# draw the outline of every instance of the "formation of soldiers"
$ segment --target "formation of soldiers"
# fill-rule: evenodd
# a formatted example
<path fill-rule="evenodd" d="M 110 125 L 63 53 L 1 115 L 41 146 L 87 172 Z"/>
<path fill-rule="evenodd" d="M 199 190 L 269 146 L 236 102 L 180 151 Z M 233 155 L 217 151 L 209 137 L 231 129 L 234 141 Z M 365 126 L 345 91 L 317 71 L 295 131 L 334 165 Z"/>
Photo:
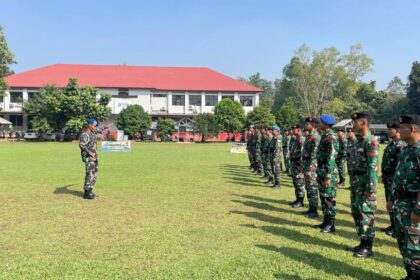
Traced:
<path fill-rule="evenodd" d="M 336 119 L 330 115 L 321 115 L 319 119 L 306 117 L 304 128 L 297 124 L 280 134 L 280 126 L 249 126 L 247 145 L 250 168 L 256 175 L 266 179 L 265 183 L 275 189 L 280 189 L 281 171 L 284 167 L 286 175 L 291 176 L 296 199 L 289 205 L 294 208 L 304 207 L 305 192 L 309 206 L 304 216 L 313 219 L 318 217 L 318 207 L 320 202 L 323 219 L 322 223 L 313 227 L 320 228 L 322 233 L 335 233 L 336 201 L 337 187 L 345 184 L 345 161 L 350 182 L 350 190 L 351 212 L 360 241 L 357 246 L 345 248 L 359 258 L 367 258 L 373 255 L 372 248 L 375 236 L 375 214 L 377 202 L 377 192 L 379 161 L 378 162 L 379 143 L 370 131 L 371 115 L 367 112 L 352 113 L 353 128 L 333 130 Z M 389 142 L 384 151 L 381 167 L 382 181 L 385 188 L 385 197 L 391 225 L 380 230 L 397 239 L 407 274 L 406 280 L 420 279 L 420 130 L 420 115 L 404 115 L 399 118 L 398 122 L 387 123 Z"/>

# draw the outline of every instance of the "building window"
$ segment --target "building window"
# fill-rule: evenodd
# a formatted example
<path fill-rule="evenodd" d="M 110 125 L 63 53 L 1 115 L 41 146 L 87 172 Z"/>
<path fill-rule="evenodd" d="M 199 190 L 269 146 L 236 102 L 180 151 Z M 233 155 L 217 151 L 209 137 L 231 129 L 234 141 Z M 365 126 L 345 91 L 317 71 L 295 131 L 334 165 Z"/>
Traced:
<path fill-rule="evenodd" d="M 1 94 L 0 96 L 0 103 L 3 103 L 4 102 L 4 98 Z"/>
<path fill-rule="evenodd" d="M 152 97 L 161 98 L 165 98 L 168 96 L 164 94 L 153 94 Z"/>
<path fill-rule="evenodd" d="M 185 95 L 173 95 L 172 98 L 172 106 L 185 106 Z"/>
<path fill-rule="evenodd" d="M 218 96 L 216 95 L 206 95 L 205 98 L 205 105 L 208 106 L 215 106 L 218 102 Z"/>
<path fill-rule="evenodd" d="M 9 121 L 12 122 L 13 126 L 23 126 L 23 116 L 21 115 L 10 115 L 9 117 Z"/>
<path fill-rule="evenodd" d="M 233 102 L 234 100 L 234 96 L 232 95 L 225 95 L 227 96 L 222 96 L 222 100 L 227 98 L 232 100 Z"/>
<path fill-rule="evenodd" d="M 253 96 L 240 96 L 240 102 L 242 106 L 247 107 L 252 107 L 253 105 Z"/>
<path fill-rule="evenodd" d="M 189 95 L 189 104 L 193 106 L 201 106 L 201 95 Z"/>
<path fill-rule="evenodd" d="M 129 96 L 129 89 L 125 89 L 122 88 L 118 89 L 118 96 L 120 97 L 124 97 Z"/>
<path fill-rule="evenodd" d="M 38 92 L 28 92 L 28 101 L 30 101 L 34 99 L 36 94 L 38 94 Z"/>
<path fill-rule="evenodd" d="M 23 99 L 23 93 L 21 92 L 11 92 L 10 95 L 10 102 L 13 103 L 21 103 Z"/>

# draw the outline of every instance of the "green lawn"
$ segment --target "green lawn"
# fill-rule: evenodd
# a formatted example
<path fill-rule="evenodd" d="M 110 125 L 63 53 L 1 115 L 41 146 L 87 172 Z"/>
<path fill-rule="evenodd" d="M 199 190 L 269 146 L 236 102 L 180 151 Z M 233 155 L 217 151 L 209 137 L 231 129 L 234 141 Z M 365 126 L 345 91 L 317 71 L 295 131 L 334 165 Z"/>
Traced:
<path fill-rule="evenodd" d="M 349 190 L 338 189 L 337 235 L 325 235 L 309 226 L 321 221 L 305 219 L 301 214 L 304 209 L 292 209 L 286 204 L 294 198 L 290 179 L 283 176 L 282 188 L 276 191 L 266 187 L 246 169 L 248 164 L 246 155 L 229 154 L 229 144 L 207 144 L 135 143 L 131 153 L 104 153 L 100 155 L 100 169 L 96 192 L 99 196 L 94 202 L 81 199 L 84 170 L 77 143 L 0 143 L 0 231 L 0 279 L 376 279 L 398 279 L 405 275 L 395 240 L 378 231 L 374 246 L 375 257 L 367 260 L 357 259 L 342 249 L 347 245 L 357 245 L 358 241 L 349 209 Z M 382 227 L 388 224 L 383 195 L 383 186 L 379 185 L 379 204 L 377 226 Z"/>

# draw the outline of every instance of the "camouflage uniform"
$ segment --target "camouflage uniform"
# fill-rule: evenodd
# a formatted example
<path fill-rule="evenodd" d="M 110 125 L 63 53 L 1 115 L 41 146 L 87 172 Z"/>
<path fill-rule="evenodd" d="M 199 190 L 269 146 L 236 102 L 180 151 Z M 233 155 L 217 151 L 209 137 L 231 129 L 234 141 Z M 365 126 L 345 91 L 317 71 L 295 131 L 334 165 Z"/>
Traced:
<path fill-rule="evenodd" d="M 292 164 L 290 156 L 291 155 L 291 151 L 295 141 L 296 141 L 296 137 L 293 135 L 291 135 L 289 140 L 288 149 L 288 154 L 289 170 L 289 176 L 291 176 L 291 172 Z"/>
<path fill-rule="evenodd" d="M 398 162 L 399 157 L 402 151 L 405 146 L 405 142 L 398 138 L 393 140 L 391 139 L 384 151 L 382 159 L 381 171 L 382 173 L 382 181 L 384 185 L 386 202 L 392 204 L 394 203 L 391 193 L 392 191 L 392 183 L 394 178 L 395 172 Z M 393 225 L 393 215 L 390 211 L 391 224 Z"/>
<path fill-rule="evenodd" d="M 248 135 L 247 144 L 248 158 L 250 163 L 250 167 L 255 170 L 254 150 L 255 149 L 254 144 L 254 135 L 253 133 L 249 133 Z"/>
<path fill-rule="evenodd" d="M 336 162 L 339 174 L 339 183 L 344 183 L 345 181 L 344 162 L 345 153 L 346 143 L 345 139 L 338 138 L 338 142 L 339 146 L 337 153 Z"/>
<path fill-rule="evenodd" d="M 318 191 L 317 172 L 316 174 L 317 168 L 317 154 L 320 141 L 321 137 L 315 129 L 307 137 L 303 147 L 303 154 L 302 158 L 303 162 L 303 168 L 305 179 L 305 183 L 307 195 L 308 200 L 310 208 L 316 209 L 318 206 Z"/>
<path fill-rule="evenodd" d="M 352 161 L 354 161 L 353 157 L 355 156 L 355 150 L 354 152 L 355 147 L 355 143 L 357 139 L 352 139 L 349 137 L 348 137 L 345 151 L 345 155 L 347 162 L 347 169 L 350 179 L 353 175 L 353 168 L 351 164 Z"/>
<path fill-rule="evenodd" d="M 270 160 L 270 146 L 272 138 L 273 137 L 269 135 L 265 135 L 265 139 L 263 145 L 263 155 L 262 160 L 263 158 L 263 164 L 265 177 L 266 177 L 269 179 L 274 177 L 272 173 L 272 170 Z"/>
<path fill-rule="evenodd" d="M 394 180 L 392 186 L 392 196 L 391 200 L 396 200 L 393 207 L 395 230 L 400 250 L 406 270 L 416 274 L 420 274 L 420 224 L 412 224 L 410 216 L 413 213 L 420 216 L 420 201 L 418 196 L 420 189 L 420 141 L 412 145 L 407 145 L 402 152 L 399 158 L 399 162 L 396 169 Z"/>
<path fill-rule="evenodd" d="M 261 152 L 261 140 L 262 136 L 260 132 L 257 132 L 254 139 L 255 143 L 254 160 L 255 158 L 255 169 L 257 173 L 261 174 L 263 171 L 262 161 Z"/>
<path fill-rule="evenodd" d="M 363 239 L 373 240 L 375 233 L 374 223 L 375 219 L 374 217 L 376 208 L 377 168 L 378 170 L 378 144 L 370 132 L 366 137 L 358 136 L 356 140 L 354 149 L 355 155 L 351 158 L 352 174 L 350 179 L 351 187 L 351 206 L 352 214 L 357 230 L 358 235 Z M 367 191 L 371 196 L 366 196 Z"/>
<path fill-rule="evenodd" d="M 302 158 L 302 153 L 305 140 L 303 136 L 298 137 L 300 138 L 295 137 L 295 139 L 292 144 L 290 152 L 291 168 L 292 179 L 295 190 L 295 195 L 297 199 L 303 199 L 305 195 L 305 185 L 303 169 Z"/>
<path fill-rule="evenodd" d="M 320 141 L 318 150 L 317 161 L 318 165 L 317 170 L 318 181 L 320 197 L 322 209 L 324 216 L 324 218 L 334 220 L 336 215 L 336 190 L 338 171 L 335 160 L 337 155 L 338 143 L 337 134 L 330 128 L 326 133 L 322 135 Z M 326 178 L 330 180 L 330 184 L 328 188 L 326 188 L 325 183 Z"/>
<path fill-rule="evenodd" d="M 283 136 L 283 152 L 284 162 L 286 170 L 286 173 L 289 173 L 290 171 L 290 152 L 289 147 L 290 149 L 290 144 L 291 136 L 289 135 L 287 136 Z"/>
<path fill-rule="evenodd" d="M 98 171 L 98 158 L 97 149 L 96 132 L 91 132 L 90 130 L 86 130 L 81 133 L 79 140 L 79 146 L 81 150 L 81 156 L 82 160 L 85 164 L 86 171 L 84 187 L 85 190 L 88 191 L 93 189 L 95 185 Z M 90 156 L 89 153 L 95 153 L 95 156 L 93 157 Z"/>
<path fill-rule="evenodd" d="M 282 145 L 281 136 L 277 136 L 273 135 L 270 145 L 270 165 L 272 169 L 272 179 L 275 185 L 279 185 L 280 183 L 281 173 L 282 151 Z"/>

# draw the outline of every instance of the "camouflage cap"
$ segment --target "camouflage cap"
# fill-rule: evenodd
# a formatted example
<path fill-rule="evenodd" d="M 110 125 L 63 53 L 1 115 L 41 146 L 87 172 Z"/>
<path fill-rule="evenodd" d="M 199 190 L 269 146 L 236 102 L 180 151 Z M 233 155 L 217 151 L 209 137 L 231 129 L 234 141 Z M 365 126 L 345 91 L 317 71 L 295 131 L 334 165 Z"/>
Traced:
<path fill-rule="evenodd" d="M 319 122 L 319 120 L 317 118 L 309 117 L 305 119 L 305 122 L 308 122 L 318 124 Z"/>
<path fill-rule="evenodd" d="M 396 129 L 400 128 L 400 124 L 396 122 L 388 122 L 387 124 L 387 128 L 388 128 L 392 129 L 390 128 Z"/>
<path fill-rule="evenodd" d="M 366 119 L 370 121 L 371 119 L 371 114 L 368 112 L 356 112 L 351 115 L 352 120 L 362 119 Z"/>
<path fill-rule="evenodd" d="M 402 124 L 411 124 L 420 125 L 420 115 L 403 115 L 399 117 L 399 123 Z"/>

